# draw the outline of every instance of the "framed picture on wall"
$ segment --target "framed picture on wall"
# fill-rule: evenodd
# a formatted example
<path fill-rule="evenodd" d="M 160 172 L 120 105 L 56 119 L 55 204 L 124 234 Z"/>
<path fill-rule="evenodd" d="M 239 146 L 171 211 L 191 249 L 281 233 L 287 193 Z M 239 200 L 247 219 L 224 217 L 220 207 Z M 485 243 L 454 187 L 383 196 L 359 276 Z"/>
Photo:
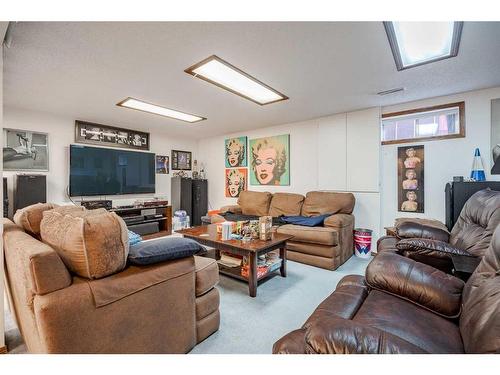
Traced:
<path fill-rule="evenodd" d="M 156 156 L 156 173 L 159 174 L 169 174 L 169 156 L 157 155 Z"/>
<path fill-rule="evenodd" d="M 495 99 L 491 101 L 491 158 L 491 175 L 500 175 L 500 99 Z"/>
<path fill-rule="evenodd" d="M 424 145 L 407 147 L 398 147 L 398 211 L 405 212 L 424 213 Z"/>
<path fill-rule="evenodd" d="M 285 135 L 281 135 L 255 139 L 251 139 L 249 143 L 249 152 L 251 156 L 250 185 L 290 185 L 290 134 Z"/>
<path fill-rule="evenodd" d="M 238 198 L 241 192 L 242 191 L 247 189 L 248 172 L 247 168 L 236 168 L 232 169 L 225 169 L 225 196 L 231 198 Z"/>
<path fill-rule="evenodd" d="M 191 170 L 192 168 L 192 153 L 188 151 L 172 150 L 171 154 L 172 170 Z"/>
<path fill-rule="evenodd" d="M 6 171 L 49 171 L 49 161 L 48 134 L 39 132 L 4 128 L 3 131 L 3 169 Z"/>
<path fill-rule="evenodd" d="M 225 139 L 225 168 L 243 167 L 247 167 L 247 136 Z"/>
<path fill-rule="evenodd" d="M 150 150 L 150 133 L 99 124 L 76 120 L 75 123 L 75 142 L 98 145 L 143 150 Z"/>

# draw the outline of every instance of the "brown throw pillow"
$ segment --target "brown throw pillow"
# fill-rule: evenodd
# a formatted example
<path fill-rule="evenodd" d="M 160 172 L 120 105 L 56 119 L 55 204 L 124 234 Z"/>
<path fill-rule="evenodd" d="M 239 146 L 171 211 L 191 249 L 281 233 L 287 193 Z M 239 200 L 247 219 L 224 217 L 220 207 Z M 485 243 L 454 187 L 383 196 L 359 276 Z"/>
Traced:
<path fill-rule="evenodd" d="M 125 266 L 129 250 L 128 235 L 127 229 L 124 221 L 114 213 L 110 213 L 104 209 L 90 210 L 77 210 L 68 208 L 61 210 L 51 210 L 44 213 L 40 228 L 42 240 L 53 248 L 59 255 L 68 268 L 79 276 L 91 279 L 101 278 L 121 271 Z"/>
<path fill-rule="evenodd" d="M 49 203 L 36 203 L 38 204 L 31 205 L 21 209 L 17 210 L 14 216 L 13 221 L 19 226 L 23 228 L 26 232 L 35 237 L 39 238 L 40 234 L 40 223 L 42 220 L 44 211 L 50 210 L 58 206 L 57 204 Z"/>

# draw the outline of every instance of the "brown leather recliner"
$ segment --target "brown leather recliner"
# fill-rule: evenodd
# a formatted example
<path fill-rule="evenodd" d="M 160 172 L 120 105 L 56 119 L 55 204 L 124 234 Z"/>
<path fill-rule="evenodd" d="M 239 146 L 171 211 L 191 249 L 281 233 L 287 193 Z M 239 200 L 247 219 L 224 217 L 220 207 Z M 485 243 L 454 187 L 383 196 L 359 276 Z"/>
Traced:
<path fill-rule="evenodd" d="M 452 268 L 451 255 L 475 257 L 482 257 L 489 245 L 493 233 L 500 222 L 500 192 L 486 189 L 477 192 L 471 196 L 464 206 L 456 223 L 450 233 L 444 225 L 438 221 L 434 220 L 401 218 L 395 221 L 396 236 L 386 236 L 379 239 L 377 246 L 377 252 L 387 251 L 396 252 L 444 271 L 450 273 Z"/>
<path fill-rule="evenodd" d="M 366 278 L 352 275 L 342 279 L 335 292 L 322 302 L 301 328 L 289 333 L 274 344 L 273 353 L 327 354 L 348 353 L 500 353 L 500 326 L 498 322 L 500 314 L 500 226 L 494 233 L 491 243 L 480 264 L 466 284 L 462 280 L 427 265 L 391 252 L 378 254 L 367 268 Z"/>

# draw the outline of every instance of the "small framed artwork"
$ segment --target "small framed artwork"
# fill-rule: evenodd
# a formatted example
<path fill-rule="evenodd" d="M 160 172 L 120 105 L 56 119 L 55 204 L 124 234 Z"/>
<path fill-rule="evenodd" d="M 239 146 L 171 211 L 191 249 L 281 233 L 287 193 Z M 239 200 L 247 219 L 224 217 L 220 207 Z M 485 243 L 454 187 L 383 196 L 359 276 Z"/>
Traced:
<path fill-rule="evenodd" d="M 401 212 L 407 212 L 424 213 L 424 145 L 407 147 L 398 147 L 398 210 Z"/>
<path fill-rule="evenodd" d="M 48 171 L 49 167 L 48 152 L 49 152 L 48 143 L 48 134 L 39 132 L 4 128 L 3 131 L 3 170 L 8 171 Z"/>
<path fill-rule="evenodd" d="M 169 174 L 169 156 L 156 155 L 156 173 L 159 174 Z"/>
<path fill-rule="evenodd" d="M 99 124 L 76 120 L 75 123 L 75 141 L 78 143 L 84 143 L 105 146 L 144 150 L 149 150 L 150 146 L 150 137 L 149 133 Z"/>
<path fill-rule="evenodd" d="M 243 167 L 247 167 L 247 136 L 225 139 L 225 168 Z"/>
<path fill-rule="evenodd" d="M 246 168 L 236 168 L 232 169 L 225 169 L 225 196 L 231 198 L 236 198 L 240 196 L 240 192 L 247 189 L 248 171 Z"/>
<path fill-rule="evenodd" d="M 172 150 L 171 155 L 172 166 L 172 170 L 191 170 L 192 168 L 192 153 L 188 151 Z"/>

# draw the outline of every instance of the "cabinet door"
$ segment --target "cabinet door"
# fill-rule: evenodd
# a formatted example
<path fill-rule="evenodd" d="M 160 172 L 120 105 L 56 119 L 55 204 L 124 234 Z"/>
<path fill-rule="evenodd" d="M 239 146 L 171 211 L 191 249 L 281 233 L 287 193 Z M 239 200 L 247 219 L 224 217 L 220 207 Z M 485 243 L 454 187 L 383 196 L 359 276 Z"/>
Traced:
<path fill-rule="evenodd" d="M 346 113 L 320 119 L 318 126 L 318 188 L 321 190 L 346 190 L 347 184 L 346 177 Z"/>
<path fill-rule="evenodd" d="M 377 107 L 365 110 L 347 113 L 346 139 L 347 181 L 347 191 L 372 192 L 379 192 L 379 171 L 380 149 L 380 109 Z"/>

